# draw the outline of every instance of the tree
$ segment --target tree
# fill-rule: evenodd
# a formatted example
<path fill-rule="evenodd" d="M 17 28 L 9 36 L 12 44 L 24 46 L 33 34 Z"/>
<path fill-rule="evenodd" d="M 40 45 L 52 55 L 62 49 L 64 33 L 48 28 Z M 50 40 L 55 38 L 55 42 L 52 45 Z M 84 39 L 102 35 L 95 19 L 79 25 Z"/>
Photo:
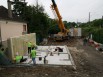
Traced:
<path fill-rule="evenodd" d="M 20 17 L 23 19 L 21 20 L 25 20 L 27 22 L 28 30 L 29 33 L 34 33 L 34 31 L 37 35 L 37 37 L 42 38 L 46 37 L 48 32 L 49 24 L 49 18 L 47 14 L 45 13 L 44 12 L 44 7 L 39 5 L 33 6 L 29 6 L 31 5 L 27 6 L 27 5 L 21 6 L 22 3 L 18 0 L 17 0 L 15 5 L 14 6 L 14 13 Z"/>
<path fill-rule="evenodd" d="M 21 17 L 21 18 L 25 16 L 25 12 L 27 4 L 25 1 L 26 0 L 20 1 L 22 0 L 13 0 L 12 4 L 13 2 L 13 13 L 19 17 Z"/>
<path fill-rule="evenodd" d="M 54 25 L 50 27 L 48 33 L 51 34 L 58 34 L 56 33 L 60 32 L 60 30 L 58 26 L 59 25 Z"/>
<path fill-rule="evenodd" d="M 82 28 L 82 32 L 84 36 L 88 36 L 89 34 L 93 34 L 93 40 L 94 40 L 100 43 L 103 43 L 103 39 L 102 41 L 103 37 L 103 29 L 102 25 L 103 21 L 102 19 L 96 19 L 88 23 L 84 23 L 80 25 Z"/>

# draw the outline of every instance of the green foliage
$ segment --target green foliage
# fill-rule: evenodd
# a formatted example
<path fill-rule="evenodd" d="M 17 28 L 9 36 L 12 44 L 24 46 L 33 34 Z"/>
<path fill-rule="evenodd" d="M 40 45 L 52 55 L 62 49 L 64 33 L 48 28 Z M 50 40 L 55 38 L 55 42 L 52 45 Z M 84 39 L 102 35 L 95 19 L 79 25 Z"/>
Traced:
<path fill-rule="evenodd" d="M 57 21 L 54 19 L 49 18 L 48 22 L 49 20 L 49 25 L 50 25 L 48 30 L 48 34 L 56 34 L 61 31 L 60 30 L 58 27 Z"/>
<path fill-rule="evenodd" d="M 14 0 L 13 5 L 13 13 L 19 17 L 24 16 L 27 4 L 25 1 L 25 0 L 22 2 L 19 0 Z"/>
<path fill-rule="evenodd" d="M 47 37 L 49 25 L 49 18 L 47 14 L 43 12 L 45 11 L 44 10 L 43 6 L 38 5 L 36 6 L 26 6 L 28 5 L 22 6 L 22 2 L 19 1 L 21 0 L 19 0 L 15 3 L 14 8 L 14 13 L 27 22 L 28 29 L 28 33 L 34 33 L 34 31 L 37 35 L 37 40 L 38 38 L 40 42 L 42 38 Z"/>
<path fill-rule="evenodd" d="M 77 26 L 78 25 L 74 22 L 68 22 L 64 25 L 68 26 L 66 27 L 69 28 Z"/>
<path fill-rule="evenodd" d="M 57 21 L 53 19 L 49 19 L 50 23 L 51 26 L 49 27 L 48 32 L 50 34 L 56 34 L 61 31 L 59 30 L 61 29 L 59 29 Z M 77 24 L 74 22 L 70 22 L 68 23 L 67 21 L 63 21 L 64 25 L 66 29 L 69 29 L 71 26 Z"/>
<path fill-rule="evenodd" d="M 99 29 L 93 33 L 93 39 L 98 42 L 103 44 L 103 28 L 102 28 L 100 29 Z"/>
<path fill-rule="evenodd" d="M 98 27 L 100 27 L 102 25 L 103 21 L 102 19 L 97 19 L 91 22 L 92 23 L 91 26 Z"/>
<path fill-rule="evenodd" d="M 56 20 L 51 19 L 49 20 L 50 22 L 50 26 L 48 32 L 50 34 L 58 34 L 56 33 L 60 32 L 60 30 L 58 26 L 58 24 Z M 64 25 L 66 29 L 70 29 L 71 27 L 75 27 L 75 25 L 78 25 L 74 22 L 71 22 L 63 21 Z"/>
<path fill-rule="evenodd" d="M 51 26 L 49 29 L 48 34 L 58 34 L 56 33 L 60 32 L 60 30 L 58 26 L 59 25 L 53 25 L 55 26 Z"/>
<path fill-rule="evenodd" d="M 82 32 L 83 36 L 87 36 L 91 34 L 93 34 L 93 40 L 94 40 L 100 43 L 103 43 L 103 20 L 101 19 L 97 19 L 88 23 L 84 23 L 80 25 L 82 28 Z"/>

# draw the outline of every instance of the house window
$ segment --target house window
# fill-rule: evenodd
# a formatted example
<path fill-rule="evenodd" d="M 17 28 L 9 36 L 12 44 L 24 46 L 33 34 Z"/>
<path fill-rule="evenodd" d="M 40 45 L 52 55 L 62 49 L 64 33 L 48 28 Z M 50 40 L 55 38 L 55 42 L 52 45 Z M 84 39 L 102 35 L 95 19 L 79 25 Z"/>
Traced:
<path fill-rule="evenodd" d="M 26 32 L 26 25 L 23 25 L 23 32 Z"/>

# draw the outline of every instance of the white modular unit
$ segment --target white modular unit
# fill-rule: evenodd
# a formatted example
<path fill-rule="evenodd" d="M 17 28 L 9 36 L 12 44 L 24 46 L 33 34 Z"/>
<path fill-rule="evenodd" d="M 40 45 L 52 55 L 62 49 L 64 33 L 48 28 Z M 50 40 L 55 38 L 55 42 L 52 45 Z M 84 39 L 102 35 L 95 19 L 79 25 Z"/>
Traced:
<path fill-rule="evenodd" d="M 70 28 L 70 35 L 73 37 L 81 37 L 82 34 L 81 29 L 82 28 Z"/>
<path fill-rule="evenodd" d="M 73 36 L 73 28 L 70 28 L 70 36 L 74 37 Z"/>
<path fill-rule="evenodd" d="M 82 34 L 81 29 L 82 28 L 78 28 L 78 35 L 80 38 Z"/>

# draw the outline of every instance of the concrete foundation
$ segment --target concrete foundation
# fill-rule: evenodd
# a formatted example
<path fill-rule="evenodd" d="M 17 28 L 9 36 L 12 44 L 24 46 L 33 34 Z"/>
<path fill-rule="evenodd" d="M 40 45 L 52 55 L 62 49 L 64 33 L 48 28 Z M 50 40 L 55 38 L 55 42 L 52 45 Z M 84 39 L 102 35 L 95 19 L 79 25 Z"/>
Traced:
<path fill-rule="evenodd" d="M 74 62 L 71 55 L 67 46 L 38 46 L 37 50 L 36 48 L 37 53 L 36 60 L 36 64 L 41 64 L 54 65 L 70 65 L 75 66 Z M 28 59 L 27 60 L 27 61 L 23 63 L 26 64 L 33 64 L 32 59 L 30 57 L 26 56 L 23 57 Z M 58 50 L 59 47 L 61 50 Z M 58 49 L 57 50 L 57 51 L 54 50 Z"/>

